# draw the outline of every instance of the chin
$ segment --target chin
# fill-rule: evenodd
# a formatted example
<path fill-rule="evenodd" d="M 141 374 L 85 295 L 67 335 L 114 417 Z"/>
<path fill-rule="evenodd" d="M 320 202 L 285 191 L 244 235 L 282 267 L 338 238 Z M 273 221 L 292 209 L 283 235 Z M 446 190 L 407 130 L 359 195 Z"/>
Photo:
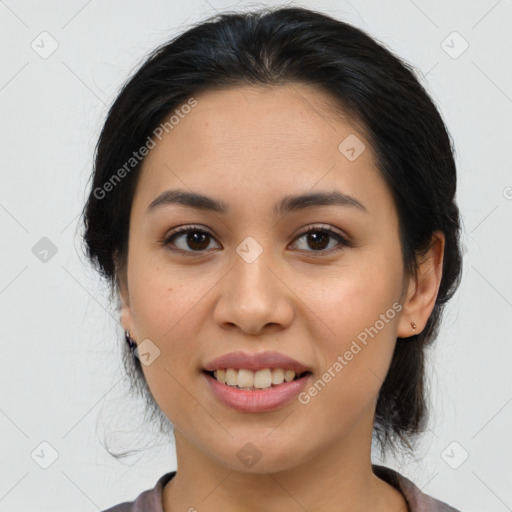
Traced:
<path fill-rule="evenodd" d="M 282 441 L 278 440 L 272 442 L 267 438 L 268 434 L 264 434 L 259 438 L 253 435 L 242 436 L 238 436 L 230 441 L 229 445 L 219 453 L 211 454 L 213 458 L 230 470 L 245 473 L 257 474 L 276 473 L 289 470 L 305 462 L 308 456 L 297 450 L 305 444 L 299 441 L 295 444 L 283 445 Z M 226 454 L 230 452 L 234 453 L 234 457 L 226 458 Z"/>

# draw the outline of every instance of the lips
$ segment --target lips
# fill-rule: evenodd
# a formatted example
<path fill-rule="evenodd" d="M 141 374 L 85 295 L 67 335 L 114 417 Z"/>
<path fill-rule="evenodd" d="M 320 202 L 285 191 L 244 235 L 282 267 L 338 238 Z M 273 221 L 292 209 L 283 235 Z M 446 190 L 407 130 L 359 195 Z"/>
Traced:
<path fill-rule="evenodd" d="M 258 353 L 234 352 L 220 356 L 207 363 L 202 370 L 205 382 L 212 393 L 222 404 L 238 411 L 248 413 L 258 413 L 269 412 L 286 406 L 302 391 L 312 377 L 312 371 L 310 367 L 290 357 L 275 351 L 266 351 Z"/>
<path fill-rule="evenodd" d="M 205 365 L 204 371 L 211 372 L 221 369 L 226 369 L 230 368 L 239 369 L 247 369 L 255 372 L 259 370 L 267 369 L 277 369 L 290 370 L 294 371 L 297 375 L 306 372 L 312 372 L 311 368 L 286 355 L 273 351 L 267 351 L 258 353 L 235 352 L 223 355 L 212 360 Z"/>
<path fill-rule="evenodd" d="M 223 405 L 240 412 L 247 413 L 259 413 L 270 412 L 284 407 L 291 403 L 304 389 L 312 377 L 311 373 L 307 372 L 301 377 L 295 380 L 277 385 L 266 389 L 254 390 L 238 389 L 222 383 L 214 378 L 207 372 L 203 372 L 203 377 L 208 388 L 213 395 Z"/>

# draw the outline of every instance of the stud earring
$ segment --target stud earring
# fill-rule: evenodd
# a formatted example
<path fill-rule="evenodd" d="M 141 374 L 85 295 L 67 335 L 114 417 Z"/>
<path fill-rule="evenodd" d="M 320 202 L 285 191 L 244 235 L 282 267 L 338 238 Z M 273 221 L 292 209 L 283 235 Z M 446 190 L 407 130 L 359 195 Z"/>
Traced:
<path fill-rule="evenodd" d="M 417 326 L 416 325 L 414 322 L 410 322 L 410 323 L 413 333 L 415 332 Z"/>
<path fill-rule="evenodd" d="M 125 339 L 130 349 L 133 350 L 136 348 L 136 344 L 129 334 L 129 329 L 126 329 L 125 332 Z"/>

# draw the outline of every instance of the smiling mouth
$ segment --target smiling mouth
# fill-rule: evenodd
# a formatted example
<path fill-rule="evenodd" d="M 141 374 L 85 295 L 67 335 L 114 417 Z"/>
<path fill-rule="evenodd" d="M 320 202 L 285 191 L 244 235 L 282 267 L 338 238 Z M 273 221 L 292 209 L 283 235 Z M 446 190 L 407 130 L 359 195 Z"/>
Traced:
<path fill-rule="evenodd" d="M 232 388 L 248 391 L 260 391 L 278 387 L 289 382 L 295 381 L 312 373 L 305 371 L 297 374 L 292 370 L 287 370 L 279 368 L 268 368 L 255 371 L 245 369 L 227 368 L 213 371 L 202 370 L 203 372 L 220 383 Z"/>

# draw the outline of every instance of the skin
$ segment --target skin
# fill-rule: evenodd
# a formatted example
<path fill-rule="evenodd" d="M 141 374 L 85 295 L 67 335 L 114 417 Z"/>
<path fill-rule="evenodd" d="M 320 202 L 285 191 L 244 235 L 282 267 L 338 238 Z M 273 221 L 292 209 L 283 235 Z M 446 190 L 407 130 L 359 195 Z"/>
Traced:
<path fill-rule="evenodd" d="M 377 171 L 374 152 L 355 122 L 334 115 L 327 95 L 306 84 L 289 84 L 269 88 L 238 87 L 196 95 L 197 105 L 148 153 L 132 204 L 127 265 L 121 272 L 121 322 L 138 344 L 148 338 L 160 349 L 160 355 L 143 370 L 154 398 L 175 428 L 178 473 L 163 490 L 164 511 L 193 510 L 214 512 L 255 511 L 267 510 L 294 511 L 407 511 L 403 495 L 373 474 L 371 467 L 371 437 L 377 396 L 390 364 L 396 338 L 412 336 L 411 321 L 417 323 L 416 334 L 423 329 L 434 306 L 441 277 L 444 236 L 438 232 L 414 279 L 404 275 L 396 208 L 387 185 Z M 346 352 L 357 335 L 376 322 L 396 302 L 403 308 L 306 406 L 295 400 L 278 410 L 264 413 L 240 413 L 218 402 L 205 383 L 201 370 L 212 358 L 237 350 L 253 353 L 274 349 L 313 368 L 313 383 Z M 321 206 L 277 216 L 271 210 L 284 195 L 333 189 L 356 197 L 368 211 L 345 206 Z M 163 191 L 177 188 L 201 193 L 228 203 L 231 213 L 224 215 L 172 204 L 145 215 L 146 207 Z M 180 236 L 166 246 L 159 242 L 175 228 L 191 223 L 213 235 L 202 244 L 187 244 L 187 234 Z M 331 236 L 319 249 L 298 230 L 321 225 L 345 236 L 353 245 L 344 246 Z M 264 252 L 250 265 L 235 250 L 248 235 L 255 239 Z M 350 133 L 365 143 L 366 149 L 352 162 L 337 148 Z M 249 469 L 236 455 L 250 441 L 263 456 Z"/>

